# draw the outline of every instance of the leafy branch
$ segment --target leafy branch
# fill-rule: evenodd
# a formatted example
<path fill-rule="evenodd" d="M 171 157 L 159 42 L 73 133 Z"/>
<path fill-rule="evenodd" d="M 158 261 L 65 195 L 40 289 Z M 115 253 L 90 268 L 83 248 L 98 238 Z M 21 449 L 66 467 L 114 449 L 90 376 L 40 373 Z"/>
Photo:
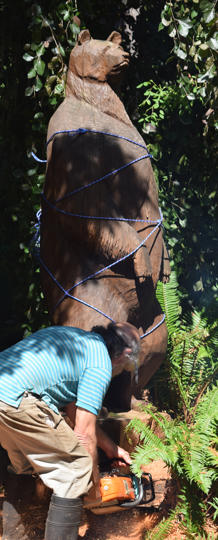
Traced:
<path fill-rule="evenodd" d="M 25 48 L 26 52 L 23 56 L 24 60 L 32 64 L 30 69 L 27 74 L 28 79 L 32 81 L 32 85 L 27 87 L 25 91 L 25 96 L 35 96 L 40 92 L 42 96 L 46 93 L 51 105 L 56 105 L 64 95 L 65 80 L 67 69 L 67 62 L 70 51 L 74 45 L 78 34 L 80 30 L 80 22 L 77 9 L 69 0 L 64 5 L 61 1 L 57 6 L 52 18 L 49 14 L 45 17 L 39 4 L 32 5 L 32 19 L 29 28 L 30 35 L 32 35 L 32 43 L 26 43 Z M 40 35 L 39 41 L 34 38 L 38 35 Z"/>
<path fill-rule="evenodd" d="M 188 100 L 192 101 L 201 97 L 209 107 L 205 122 L 206 128 L 208 128 L 208 121 L 211 114 L 210 122 L 214 117 L 214 105 L 217 94 L 217 88 L 216 79 L 217 75 L 216 64 L 218 48 L 218 33 L 216 27 L 216 7 L 217 1 L 205 0 L 182 1 L 174 2 L 168 0 L 165 4 L 162 12 L 159 30 L 166 29 L 170 37 L 174 41 L 173 52 L 177 58 L 177 68 L 180 75 L 182 88 L 186 95 Z"/>

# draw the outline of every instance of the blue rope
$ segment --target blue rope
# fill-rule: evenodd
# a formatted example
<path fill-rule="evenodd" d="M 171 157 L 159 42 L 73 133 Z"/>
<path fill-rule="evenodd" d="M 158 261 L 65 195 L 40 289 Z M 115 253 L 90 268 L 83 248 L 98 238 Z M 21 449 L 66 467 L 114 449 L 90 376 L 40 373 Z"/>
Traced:
<path fill-rule="evenodd" d="M 55 204 L 51 203 L 45 196 L 42 192 L 41 195 L 44 200 L 48 206 L 60 213 L 66 215 L 80 218 L 98 220 L 116 221 L 131 222 L 136 222 L 145 223 L 156 224 L 158 220 L 148 220 L 132 218 L 114 217 L 96 216 L 79 214 L 73 213 L 57 208 Z"/>
<path fill-rule="evenodd" d="M 148 153 L 148 150 L 145 144 L 142 144 L 132 140 L 126 137 L 108 132 L 83 128 L 81 128 L 74 130 L 75 129 L 69 130 L 61 130 L 54 133 L 48 140 L 46 144 L 46 147 L 53 140 L 56 135 L 61 134 L 69 134 L 67 135 L 74 134 L 78 134 L 91 133 L 107 135 L 108 136 L 122 139 L 145 149 L 146 149 Z"/>
<path fill-rule="evenodd" d="M 150 154 L 146 154 L 126 164 L 115 170 L 110 172 L 96 180 L 90 183 L 80 187 L 74 190 L 61 198 L 57 199 L 56 203 L 60 202 L 69 197 L 86 189 L 108 178 L 113 175 L 115 175 L 119 172 L 123 170 L 133 164 L 147 158 L 152 156 Z"/>
<path fill-rule="evenodd" d="M 36 161 L 40 163 L 46 163 L 47 161 L 48 160 L 43 160 L 37 157 L 35 153 L 32 151 L 31 154 L 32 156 L 35 160 Z"/>
<path fill-rule="evenodd" d="M 101 273 L 110 269 L 114 266 L 122 262 L 136 253 L 145 242 L 159 227 L 162 221 L 162 217 L 157 223 L 156 227 L 151 231 L 145 239 L 143 239 L 137 247 L 126 255 L 122 257 L 110 264 L 92 274 L 76 283 L 74 286 L 67 290 L 67 292 L 72 290 L 76 287 L 86 282 L 90 279 L 92 279 L 101 274 Z"/>
<path fill-rule="evenodd" d="M 40 263 L 47 272 L 54 282 L 58 287 L 64 294 L 63 299 L 62 297 L 61 301 L 66 297 L 68 297 L 75 300 L 84 305 L 91 308 L 104 316 L 112 322 L 115 322 L 111 317 L 107 315 L 99 309 L 80 299 L 70 294 L 69 293 L 68 291 L 63 288 L 61 284 L 60 284 L 41 258 L 39 255 L 38 258 Z M 58 304 L 57 304 L 54 309 L 55 310 Z M 74 288 L 73 286 L 72 289 Z"/>
<path fill-rule="evenodd" d="M 125 140 L 140 147 L 144 149 L 146 149 L 147 153 L 146 157 L 148 157 L 152 158 L 153 156 L 149 153 L 147 148 L 146 145 L 143 145 L 126 137 L 120 135 L 114 134 L 107 132 L 95 130 L 88 129 L 82 128 L 80 128 L 76 130 L 60 130 L 56 132 L 50 137 L 46 143 L 46 147 L 53 140 L 56 135 L 63 134 L 74 135 L 79 134 L 90 133 L 101 134 Z M 37 157 L 35 153 L 33 151 L 32 153 L 32 157 L 37 161 L 41 163 L 46 163 L 47 161 L 48 160 L 43 160 Z"/>
<path fill-rule="evenodd" d="M 67 297 L 71 298 L 96 311 L 111 321 L 116 322 L 110 317 L 99 309 L 76 297 L 70 294 L 71 291 L 78 286 L 97 276 L 133 255 L 139 250 L 153 233 L 162 225 L 163 217 L 160 208 L 160 219 L 154 220 L 133 219 L 109 217 L 89 216 L 73 213 L 57 208 L 56 204 L 73 195 L 98 183 L 135 163 L 152 156 L 148 151 L 146 146 L 131 140 L 123 136 L 101 131 L 80 128 L 76 130 L 63 130 L 55 132 L 48 140 L 46 144 L 48 145 L 54 138 L 57 134 L 66 134 L 71 135 L 89 133 L 96 133 L 118 138 L 125 140 L 145 149 L 148 153 L 133 160 L 115 170 L 110 172 L 94 181 L 84 186 L 78 188 L 56 200 L 54 204 L 49 201 L 43 193 L 41 195 L 48 206 L 65 215 L 87 219 L 134 222 L 148 223 L 156 225 L 144 240 L 143 239 L 137 247 L 126 255 L 112 263 L 81 280 L 68 289 L 64 289 L 43 261 L 38 252 L 37 256 L 40 263 L 45 270 L 64 295 L 57 303 L 54 308 L 54 311 L 62 301 Z M 36 213 L 38 223 L 35 225 L 36 231 L 33 241 L 37 246 L 39 243 L 40 232 L 41 210 Z M 142 339 L 151 333 L 163 323 L 165 319 L 165 314 L 163 317 L 155 326 L 140 337 Z M 32 151 L 32 155 L 37 162 L 44 163 L 48 160 L 40 160 Z"/>
<path fill-rule="evenodd" d="M 163 316 L 161 320 L 153 327 L 151 329 L 140 336 L 140 339 L 142 339 L 150 334 L 160 326 L 164 321 L 166 317 L 164 313 Z"/>

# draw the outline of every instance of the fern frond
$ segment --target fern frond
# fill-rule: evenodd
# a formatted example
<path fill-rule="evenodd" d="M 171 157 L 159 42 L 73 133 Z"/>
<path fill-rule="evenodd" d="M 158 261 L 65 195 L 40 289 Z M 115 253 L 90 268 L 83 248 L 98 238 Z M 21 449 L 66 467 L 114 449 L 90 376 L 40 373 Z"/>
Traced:
<path fill-rule="evenodd" d="M 210 447 L 207 449 L 206 462 L 207 466 L 209 467 L 213 467 L 218 469 L 218 451 L 214 448 Z M 216 443 L 218 442 L 217 439 L 217 435 L 216 438 Z"/>
<path fill-rule="evenodd" d="M 143 421 L 137 418 L 131 420 L 126 428 L 126 432 L 128 433 L 132 430 L 134 430 L 139 436 L 140 441 L 142 441 L 147 444 L 151 442 L 154 446 L 159 443 L 160 443 L 160 440 L 156 435 L 150 428 L 150 427 L 146 425 Z"/>
<path fill-rule="evenodd" d="M 154 530 L 146 534 L 145 538 L 147 539 L 145 540 L 164 540 L 169 535 L 172 530 L 174 526 L 174 521 L 179 512 L 177 508 L 177 506 L 175 509 L 171 511 L 169 516 L 167 519 L 163 519 L 155 528 Z"/>
<path fill-rule="evenodd" d="M 202 500 L 199 491 L 194 486 L 194 488 L 188 483 L 184 479 L 183 484 L 181 491 L 179 495 L 179 500 L 178 504 L 180 508 L 181 514 L 183 515 L 183 519 L 181 523 L 181 527 L 186 534 L 189 530 L 193 534 L 203 534 L 203 528 L 206 518 L 206 506 Z"/>
<path fill-rule="evenodd" d="M 201 426 L 201 430 L 207 432 L 212 421 L 212 423 L 218 419 L 218 386 L 214 384 L 211 389 L 207 390 L 207 391 L 201 399 L 197 405 L 195 413 L 195 422 L 198 423 L 199 427 Z"/>
<path fill-rule="evenodd" d="M 179 301 L 178 290 L 178 285 L 176 276 L 175 271 L 171 273 L 170 281 L 167 283 L 158 282 L 156 292 L 156 296 L 166 316 L 166 321 L 169 335 L 175 332 L 175 328 L 179 325 L 179 317 L 181 313 L 181 309 Z"/>
<path fill-rule="evenodd" d="M 210 506 L 214 508 L 215 512 L 214 510 L 213 517 L 213 519 L 215 522 L 218 517 L 218 497 L 214 497 L 209 503 Z"/>

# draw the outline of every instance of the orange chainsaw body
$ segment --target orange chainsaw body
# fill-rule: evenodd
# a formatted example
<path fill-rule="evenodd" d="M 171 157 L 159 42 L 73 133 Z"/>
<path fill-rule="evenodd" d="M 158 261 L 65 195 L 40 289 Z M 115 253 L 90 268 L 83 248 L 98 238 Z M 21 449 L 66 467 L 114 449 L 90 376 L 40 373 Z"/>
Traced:
<path fill-rule="evenodd" d="M 116 499 L 121 501 L 130 500 L 135 500 L 135 492 L 133 487 L 131 478 L 123 476 L 105 476 L 100 479 L 100 490 L 102 502 L 108 502 Z"/>

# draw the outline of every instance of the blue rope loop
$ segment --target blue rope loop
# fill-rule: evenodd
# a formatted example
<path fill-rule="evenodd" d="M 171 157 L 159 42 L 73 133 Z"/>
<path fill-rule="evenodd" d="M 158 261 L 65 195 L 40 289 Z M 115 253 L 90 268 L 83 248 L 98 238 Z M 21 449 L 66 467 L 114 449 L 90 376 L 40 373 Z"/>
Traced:
<path fill-rule="evenodd" d="M 126 255 L 74 284 L 71 288 L 65 289 L 58 281 L 42 259 L 39 252 L 40 246 L 40 229 L 42 212 L 39 210 L 36 215 L 37 219 L 35 226 L 36 232 L 33 239 L 35 247 L 36 255 L 40 264 L 48 274 L 56 285 L 63 293 L 63 295 L 54 307 L 54 311 L 65 298 L 70 298 L 94 310 L 115 324 L 113 319 L 101 310 L 90 304 L 70 294 L 73 289 L 98 276 L 102 273 L 130 257 L 134 255 L 145 243 L 148 239 L 158 228 L 162 226 L 163 218 L 161 210 L 159 207 L 160 218 L 157 220 L 131 219 L 120 217 L 116 217 L 95 216 L 79 214 L 68 212 L 57 207 L 57 204 L 81 191 L 85 190 L 114 175 L 135 163 L 147 158 L 153 158 L 146 146 L 123 136 L 107 132 L 82 128 L 74 130 L 61 130 L 54 133 L 47 141 L 46 146 L 50 144 L 57 134 L 68 134 L 69 136 L 78 135 L 82 135 L 88 133 L 100 134 L 121 139 L 136 145 L 146 150 L 147 153 L 108 173 L 92 182 L 78 188 L 58 199 L 53 203 L 49 202 L 44 193 L 40 194 L 47 206 L 64 215 L 84 219 L 115 221 L 135 222 L 146 223 L 154 226 L 151 232 L 141 241 L 137 247 Z M 142 339 L 150 334 L 164 322 L 165 318 L 165 313 L 162 318 L 153 328 L 141 335 L 139 339 Z M 32 156 L 38 163 L 46 163 L 48 160 L 40 160 L 32 151 Z"/>

